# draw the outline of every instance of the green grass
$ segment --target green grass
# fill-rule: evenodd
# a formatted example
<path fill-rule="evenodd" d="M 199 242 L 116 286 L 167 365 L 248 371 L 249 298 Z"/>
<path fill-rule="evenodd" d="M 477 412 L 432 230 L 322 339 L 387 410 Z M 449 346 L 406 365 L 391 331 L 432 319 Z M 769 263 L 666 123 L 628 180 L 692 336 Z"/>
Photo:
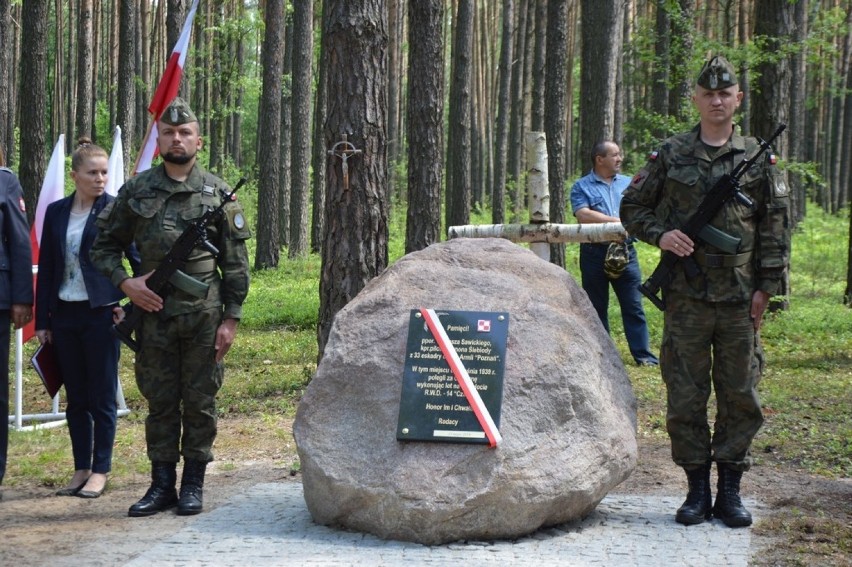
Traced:
<path fill-rule="evenodd" d="M 753 449 L 757 463 L 789 466 L 828 477 L 852 477 L 852 428 L 849 409 L 852 405 L 852 311 L 842 304 L 846 261 L 848 220 L 839 216 L 827 216 L 812 204 L 807 218 L 793 237 L 790 309 L 767 316 L 762 333 L 767 355 L 767 371 L 760 385 L 760 395 L 766 407 L 766 422 L 755 441 Z M 225 382 L 220 392 L 218 406 L 221 418 L 255 416 L 271 420 L 294 415 L 298 401 L 316 368 L 316 328 L 319 306 L 318 285 L 321 262 L 317 255 L 290 261 L 283 252 L 279 269 L 252 272 L 252 283 L 235 345 L 227 356 Z M 65 427 L 44 431 L 11 433 L 14 458 L 10 458 L 7 480 L 14 483 L 16 478 L 39 478 L 45 485 L 55 486 L 67 477 L 70 452 Z M 657 369 L 633 366 L 622 331 L 617 302 L 612 295 L 610 318 L 613 340 L 623 358 L 639 402 L 639 434 L 665 440 L 665 390 Z M 115 472 L 145 473 L 148 465 L 140 435 L 120 425 L 116 447 Z M 133 380 L 132 353 L 124 349 L 122 355 L 120 377 L 128 406 L 135 411 L 120 423 L 142 423 L 145 405 Z M 50 412 L 50 403 L 31 367 L 25 368 L 25 413 Z M 390 220 L 391 238 L 391 262 L 402 255 L 405 223 L 401 206 Z M 652 346 L 658 350 L 662 332 L 662 313 L 646 302 Z M 643 273 L 649 275 L 658 260 L 657 250 L 639 244 Z M 567 270 L 579 280 L 578 247 L 569 245 L 566 254 Z M 473 214 L 473 224 L 490 224 L 490 213 Z M 25 361 L 35 346 L 33 341 L 25 346 Z"/>

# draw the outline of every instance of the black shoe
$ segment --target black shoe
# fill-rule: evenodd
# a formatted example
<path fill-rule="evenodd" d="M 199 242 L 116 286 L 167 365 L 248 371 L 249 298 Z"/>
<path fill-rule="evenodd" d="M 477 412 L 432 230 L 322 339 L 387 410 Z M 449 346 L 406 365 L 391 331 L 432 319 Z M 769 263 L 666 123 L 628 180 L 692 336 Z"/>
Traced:
<path fill-rule="evenodd" d="M 728 468 L 724 463 L 717 463 L 718 475 L 717 495 L 713 510 L 713 515 L 729 527 L 745 527 L 752 525 L 752 516 L 743 505 L 740 496 L 740 483 L 743 472 Z"/>
<path fill-rule="evenodd" d="M 158 462 L 152 462 L 152 484 L 142 499 L 129 508 L 128 515 L 132 517 L 140 517 L 149 516 L 176 506 L 178 500 L 176 489 L 176 463 Z"/>
<path fill-rule="evenodd" d="M 689 488 L 686 500 L 677 511 L 675 519 L 678 523 L 686 525 L 694 525 L 702 523 L 712 517 L 712 497 L 710 487 L 710 463 L 695 469 L 686 470 Z"/>
<path fill-rule="evenodd" d="M 177 512 L 178 515 L 194 515 L 200 513 L 203 508 L 203 486 L 207 463 L 202 461 L 190 460 L 185 460 L 181 483 L 180 494 Z"/>

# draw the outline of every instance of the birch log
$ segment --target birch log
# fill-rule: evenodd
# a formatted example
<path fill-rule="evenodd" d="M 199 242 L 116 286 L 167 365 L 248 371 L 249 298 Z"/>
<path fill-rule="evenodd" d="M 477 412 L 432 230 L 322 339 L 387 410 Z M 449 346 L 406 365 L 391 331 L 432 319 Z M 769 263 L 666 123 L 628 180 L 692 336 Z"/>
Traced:
<path fill-rule="evenodd" d="M 621 223 L 611 223 L 583 224 L 521 224 L 463 225 L 450 227 L 448 231 L 448 239 L 459 238 L 503 238 L 517 243 L 521 242 L 526 243 L 545 242 L 549 243 L 584 242 L 599 242 L 622 241 L 628 236 Z"/>

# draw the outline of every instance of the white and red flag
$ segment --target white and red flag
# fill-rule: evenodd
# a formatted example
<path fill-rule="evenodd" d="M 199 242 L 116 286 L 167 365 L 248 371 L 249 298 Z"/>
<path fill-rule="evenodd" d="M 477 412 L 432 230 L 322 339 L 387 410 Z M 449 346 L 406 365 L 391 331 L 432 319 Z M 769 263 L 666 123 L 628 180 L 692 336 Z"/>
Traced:
<path fill-rule="evenodd" d="M 152 122 L 145 139 L 134 171 L 136 173 L 149 169 L 157 153 L 157 121 L 163 112 L 177 95 L 182 77 L 186 57 L 189 47 L 193 22 L 198 5 L 198 0 L 193 0 L 178 40 L 171 54 L 164 72 L 148 107 L 148 111 L 152 116 Z"/>
<path fill-rule="evenodd" d="M 105 191 L 108 195 L 116 196 L 119 190 L 124 183 L 125 179 L 125 175 L 123 151 L 123 145 L 121 137 L 122 132 L 120 126 L 115 127 L 112 149 L 108 161 L 108 176 Z"/>
<path fill-rule="evenodd" d="M 48 206 L 52 203 L 61 199 L 65 196 L 65 139 L 64 134 L 60 134 L 50 159 L 41 190 L 39 194 L 34 221 L 30 234 L 32 251 L 33 277 L 33 285 L 35 286 L 36 275 L 39 258 L 39 247 L 43 231 L 45 213 Z M 26 342 L 35 336 L 35 322 L 33 318 L 23 329 L 23 341 Z"/>

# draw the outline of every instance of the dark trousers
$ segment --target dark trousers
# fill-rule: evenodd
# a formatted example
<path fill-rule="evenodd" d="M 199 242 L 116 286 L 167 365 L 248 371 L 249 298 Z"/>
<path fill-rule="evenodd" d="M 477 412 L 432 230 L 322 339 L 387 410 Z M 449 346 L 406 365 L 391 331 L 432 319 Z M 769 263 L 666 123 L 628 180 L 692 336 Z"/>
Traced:
<path fill-rule="evenodd" d="M 67 395 L 66 417 L 72 446 L 75 470 L 91 470 L 96 473 L 110 473 L 113 447 L 116 429 L 117 407 L 116 401 L 119 342 L 111 333 L 112 315 L 111 307 L 91 308 L 87 302 L 68 302 L 60 301 L 51 321 L 53 339 Z"/>
<path fill-rule="evenodd" d="M 648 329 L 642 302 L 642 296 L 638 288 L 641 283 L 641 275 L 635 247 L 629 246 L 629 263 L 619 278 L 611 281 L 603 270 L 608 244 L 596 244 L 582 243 L 580 249 L 580 267 L 582 279 L 582 285 L 607 332 L 610 332 L 608 317 L 609 289 L 611 285 L 619 302 L 623 325 L 630 352 L 637 363 L 657 363 L 658 359 L 650 350 Z"/>
<path fill-rule="evenodd" d="M 0 310 L 0 485 L 5 475 L 7 458 L 9 425 L 9 356 L 11 329 L 10 310 Z"/>

